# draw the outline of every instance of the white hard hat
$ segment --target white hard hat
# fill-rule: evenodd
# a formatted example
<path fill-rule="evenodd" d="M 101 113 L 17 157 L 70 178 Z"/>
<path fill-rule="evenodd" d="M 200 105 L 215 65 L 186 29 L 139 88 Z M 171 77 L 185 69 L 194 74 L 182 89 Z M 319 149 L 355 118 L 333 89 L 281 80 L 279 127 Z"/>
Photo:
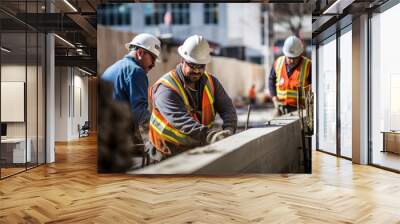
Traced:
<path fill-rule="evenodd" d="M 298 37 L 294 36 L 290 36 L 285 40 L 283 48 L 283 52 L 285 56 L 293 58 L 299 57 L 303 52 L 303 46 L 302 42 Z"/>
<path fill-rule="evenodd" d="M 152 53 L 156 56 L 157 60 L 159 58 L 160 54 L 161 46 L 160 48 L 161 43 L 159 39 L 154 36 L 150 34 L 144 33 L 143 33 L 134 37 L 130 43 L 125 44 L 125 46 L 129 51 L 131 47 L 132 46 L 136 46 L 144 49 Z"/>
<path fill-rule="evenodd" d="M 204 37 L 197 35 L 193 35 L 186 39 L 183 44 L 178 48 L 178 52 L 186 61 L 197 64 L 205 64 L 209 63 L 211 59 L 210 52 L 210 48 L 208 43 L 204 38 Z"/>

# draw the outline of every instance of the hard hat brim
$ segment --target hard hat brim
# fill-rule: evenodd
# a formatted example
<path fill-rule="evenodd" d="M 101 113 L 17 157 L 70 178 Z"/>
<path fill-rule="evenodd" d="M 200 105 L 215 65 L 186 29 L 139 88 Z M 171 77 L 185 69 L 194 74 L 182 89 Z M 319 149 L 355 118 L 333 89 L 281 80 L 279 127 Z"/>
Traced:
<path fill-rule="evenodd" d="M 199 60 L 189 56 L 190 55 L 185 54 L 183 47 L 184 46 L 180 46 L 179 48 L 178 46 L 178 52 L 181 57 L 189 62 L 197 64 L 208 64 L 211 60 L 211 56 L 209 55 L 205 58 L 201 60 Z"/>
<path fill-rule="evenodd" d="M 130 41 L 129 43 L 126 43 L 125 46 L 127 50 L 130 50 L 130 46 L 132 45 Z"/>
<path fill-rule="evenodd" d="M 125 46 L 128 51 L 129 51 L 131 46 L 136 46 L 144 49 L 149 52 L 156 57 L 156 60 L 155 61 L 159 63 L 162 62 L 159 56 L 158 56 L 152 52 L 141 46 L 133 44 L 130 42 L 128 43 L 126 43 Z"/>
<path fill-rule="evenodd" d="M 289 52 L 285 49 L 283 49 L 283 51 L 284 55 L 291 58 L 295 58 L 301 56 L 301 55 L 303 52 L 302 51 L 298 53 L 293 53 Z"/>

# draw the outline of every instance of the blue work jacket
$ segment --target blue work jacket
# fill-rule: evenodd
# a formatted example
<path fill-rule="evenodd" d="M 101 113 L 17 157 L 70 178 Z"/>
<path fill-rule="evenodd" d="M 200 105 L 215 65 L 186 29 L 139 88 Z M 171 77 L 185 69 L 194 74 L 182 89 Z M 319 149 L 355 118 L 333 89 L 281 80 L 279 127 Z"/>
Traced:
<path fill-rule="evenodd" d="M 134 117 L 134 125 L 137 126 L 145 123 L 149 121 L 151 113 L 148 110 L 148 78 L 145 72 L 139 65 L 137 61 L 130 55 L 126 55 L 126 56 L 109 67 L 106 70 L 101 77 L 101 79 L 112 83 L 113 85 L 113 98 L 116 100 L 120 100 L 129 103 L 132 112 Z"/>

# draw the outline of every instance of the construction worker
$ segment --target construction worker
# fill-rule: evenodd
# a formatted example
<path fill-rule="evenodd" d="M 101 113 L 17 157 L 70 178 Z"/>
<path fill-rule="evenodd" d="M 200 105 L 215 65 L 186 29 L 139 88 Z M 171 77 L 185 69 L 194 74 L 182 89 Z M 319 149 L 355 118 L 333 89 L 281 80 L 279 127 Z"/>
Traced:
<path fill-rule="evenodd" d="M 131 42 L 125 45 L 129 52 L 129 53 L 105 70 L 101 78 L 103 80 L 111 82 L 113 85 L 113 99 L 120 100 L 129 103 L 130 108 L 134 115 L 134 120 L 135 126 L 148 123 L 151 114 L 148 108 L 148 79 L 147 74 L 154 66 L 160 54 L 160 41 L 151 34 L 143 33 L 134 37 Z"/>
<path fill-rule="evenodd" d="M 248 95 L 249 101 L 251 105 L 255 105 L 256 101 L 256 89 L 254 83 L 249 90 Z"/>
<path fill-rule="evenodd" d="M 128 50 L 130 52 L 121 59 L 106 69 L 101 78 L 103 80 L 111 83 L 113 87 L 113 99 L 127 103 L 133 115 L 133 137 L 135 145 L 137 146 L 141 145 L 143 147 L 135 147 L 137 156 L 143 155 L 144 147 L 144 143 L 140 131 L 140 126 L 146 131 L 151 114 L 148 108 L 148 80 L 147 73 L 155 66 L 155 62 L 160 57 L 161 41 L 151 34 L 144 33 L 136 36 L 128 43 L 124 45 Z"/>
<path fill-rule="evenodd" d="M 290 36 L 285 40 L 283 48 L 284 56 L 281 56 L 276 59 L 270 72 L 268 85 L 274 106 L 276 115 L 280 115 L 292 112 L 297 110 L 297 100 L 299 88 L 303 96 L 299 103 L 303 104 L 305 90 L 310 87 L 311 81 L 311 60 L 302 55 L 303 53 L 303 45 L 301 40 L 295 36 Z"/>
<path fill-rule="evenodd" d="M 237 125 L 237 115 L 231 99 L 227 94 L 219 81 L 212 75 L 205 70 L 207 64 L 211 60 L 209 43 L 202 36 L 194 35 L 186 39 L 183 44 L 178 49 L 178 53 L 182 58 L 180 63 L 172 70 L 159 79 L 152 87 L 150 93 L 150 97 L 153 107 L 150 123 L 149 134 L 150 143 L 156 148 L 153 148 L 151 158 L 155 160 L 160 160 L 197 146 L 200 146 L 231 135 L 235 133 Z M 218 112 L 223 121 L 223 130 L 218 131 L 212 130 L 214 118 Z"/>

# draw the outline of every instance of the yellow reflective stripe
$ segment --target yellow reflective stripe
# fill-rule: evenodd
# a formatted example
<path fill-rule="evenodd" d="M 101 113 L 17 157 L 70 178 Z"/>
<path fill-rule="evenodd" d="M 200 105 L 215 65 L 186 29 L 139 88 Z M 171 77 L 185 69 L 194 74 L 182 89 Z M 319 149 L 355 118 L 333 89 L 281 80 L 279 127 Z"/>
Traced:
<path fill-rule="evenodd" d="M 277 92 L 284 92 L 287 93 L 285 92 L 293 93 L 297 93 L 297 90 L 287 89 L 289 90 L 277 90 Z"/>
<path fill-rule="evenodd" d="M 155 115 L 152 115 L 150 121 L 151 126 L 156 130 L 158 134 L 167 139 L 177 144 L 187 145 L 191 145 L 193 143 L 193 139 L 190 137 L 181 133 L 179 133 L 179 130 L 169 127 Z"/>
<path fill-rule="evenodd" d="M 207 85 L 205 87 L 205 91 L 210 102 L 210 105 L 213 117 L 215 114 L 213 105 L 214 101 L 213 97 L 212 97 L 209 89 Z"/>
<path fill-rule="evenodd" d="M 173 77 L 175 76 L 171 74 L 170 76 L 174 81 L 176 85 L 179 89 L 179 92 L 180 90 L 182 96 L 184 99 L 184 103 L 188 106 L 190 106 L 188 99 L 184 90 L 179 81 L 175 79 L 177 78 Z"/>
<path fill-rule="evenodd" d="M 158 81 L 161 83 L 172 89 L 175 89 L 177 92 L 177 90 L 167 79 L 163 78 L 162 78 Z"/>
<path fill-rule="evenodd" d="M 282 69 L 284 68 L 285 64 L 285 56 L 281 56 L 280 61 L 280 65 L 279 69 L 280 67 L 280 71 L 282 74 Z"/>
<path fill-rule="evenodd" d="M 154 114 L 154 118 L 157 122 L 161 124 L 163 128 L 168 130 L 172 132 L 179 137 L 183 138 L 187 136 L 183 134 L 178 131 L 179 130 L 173 129 L 168 126 L 159 118 Z"/>
<path fill-rule="evenodd" d="M 214 87 L 212 79 L 211 74 L 210 74 L 207 72 L 205 72 L 205 74 L 208 80 L 207 84 L 211 86 L 209 87 Z"/>
<path fill-rule="evenodd" d="M 284 60 L 284 56 L 282 56 L 278 58 L 277 61 L 276 66 L 276 70 L 282 69 L 281 68 L 282 64 Z"/>
<path fill-rule="evenodd" d="M 175 144 L 179 144 L 181 143 L 177 140 L 169 136 L 164 134 L 161 130 L 159 130 L 157 126 L 151 122 L 150 121 L 150 126 L 153 127 L 153 128 L 158 134 L 167 139 L 175 143 Z"/>
<path fill-rule="evenodd" d="M 212 79 L 211 75 L 207 72 L 205 72 L 206 78 L 207 76 L 208 81 L 205 86 L 206 87 L 204 87 L 209 100 L 212 113 L 213 117 L 215 116 L 215 112 L 213 104 L 214 102 L 214 91 L 212 94 L 210 89 L 212 86 Z M 209 123 L 211 124 L 214 122 Z"/>
<path fill-rule="evenodd" d="M 302 82 L 302 86 L 304 86 L 306 73 L 306 69 L 309 62 L 306 58 L 302 59 L 304 60 L 301 68 L 300 75 L 300 80 L 298 80 Z"/>
<path fill-rule="evenodd" d="M 308 59 L 304 58 L 303 64 L 300 72 L 300 79 L 302 90 L 301 88 L 302 94 L 302 98 L 304 98 L 305 94 L 305 88 L 304 90 L 305 86 L 306 74 L 307 67 L 310 61 Z"/>
<path fill-rule="evenodd" d="M 205 85 L 204 90 L 205 88 L 205 92 L 206 92 L 210 102 L 212 105 L 214 102 L 214 101 L 213 97 L 212 97 L 209 89 L 207 85 Z"/>
<path fill-rule="evenodd" d="M 278 85 L 280 81 L 281 75 L 283 69 L 284 61 L 285 57 L 283 56 L 282 56 L 277 59 L 277 63 L 275 71 L 277 80 L 277 85 Z"/>
<path fill-rule="evenodd" d="M 287 96 L 297 98 L 297 91 L 292 91 L 294 92 L 290 91 L 278 91 L 277 94 L 278 95 L 282 97 Z M 301 97 L 304 98 L 304 96 Z"/>
<path fill-rule="evenodd" d="M 187 96 L 182 87 L 179 81 L 175 79 L 175 78 L 171 71 L 170 73 L 168 73 L 162 77 L 162 80 L 164 80 L 169 83 L 168 87 L 172 88 L 174 90 L 182 97 L 187 110 L 190 114 L 191 110 L 191 106 L 189 103 Z"/>

